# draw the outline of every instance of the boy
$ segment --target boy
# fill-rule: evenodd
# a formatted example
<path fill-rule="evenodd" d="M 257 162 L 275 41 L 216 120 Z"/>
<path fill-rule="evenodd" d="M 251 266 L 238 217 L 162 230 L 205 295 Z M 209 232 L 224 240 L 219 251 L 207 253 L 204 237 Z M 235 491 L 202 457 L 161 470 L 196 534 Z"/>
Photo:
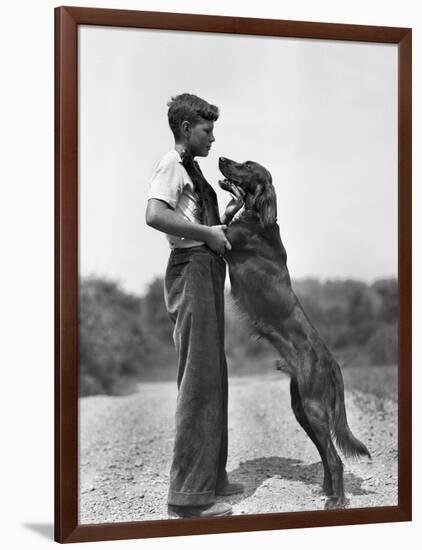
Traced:
<path fill-rule="evenodd" d="M 168 152 L 158 164 L 151 180 L 146 213 L 146 224 L 166 234 L 171 250 L 164 281 L 164 297 L 168 313 L 174 324 L 173 336 L 178 359 L 177 383 L 178 389 L 175 423 L 175 438 L 168 496 L 168 515 L 179 517 L 207 517 L 229 515 L 232 507 L 224 502 L 215 502 L 215 495 L 226 496 L 244 491 L 241 484 L 229 483 L 226 470 L 227 450 L 227 367 L 224 349 L 224 284 L 226 265 L 221 255 L 232 248 L 225 235 L 226 225 L 220 223 L 217 202 L 208 199 L 216 195 L 206 182 L 208 194 L 189 175 L 184 165 L 187 156 L 191 160 L 196 156 L 207 156 L 214 140 L 213 127 L 220 113 L 217 107 L 192 94 L 182 94 L 172 98 L 168 105 L 168 120 L 175 139 L 174 149 Z M 227 223 L 242 205 L 241 199 L 233 199 L 226 208 L 223 222 Z"/>

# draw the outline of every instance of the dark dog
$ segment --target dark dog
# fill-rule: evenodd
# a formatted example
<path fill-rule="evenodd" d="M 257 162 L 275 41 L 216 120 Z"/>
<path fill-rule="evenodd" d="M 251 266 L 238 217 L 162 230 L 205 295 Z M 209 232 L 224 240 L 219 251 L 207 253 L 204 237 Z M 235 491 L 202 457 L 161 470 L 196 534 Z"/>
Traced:
<path fill-rule="evenodd" d="M 343 465 L 333 443 L 333 438 L 345 456 L 371 456 L 366 446 L 353 435 L 348 425 L 345 408 L 343 379 L 340 368 L 307 316 L 292 288 L 287 265 L 287 257 L 276 221 L 276 196 L 270 172 L 255 162 L 237 163 L 221 156 L 218 167 L 226 179 L 219 182 L 222 188 L 235 194 L 239 187 L 243 192 L 245 204 L 243 213 L 229 225 L 226 235 L 233 248 L 225 254 L 228 263 L 233 297 L 252 323 L 255 332 L 270 342 L 280 354 L 281 358 L 278 368 L 290 375 L 291 405 L 296 418 L 315 445 L 321 457 L 324 469 L 323 489 L 327 497 L 326 508 L 344 507 L 346 503 L 343 482 Z"/>

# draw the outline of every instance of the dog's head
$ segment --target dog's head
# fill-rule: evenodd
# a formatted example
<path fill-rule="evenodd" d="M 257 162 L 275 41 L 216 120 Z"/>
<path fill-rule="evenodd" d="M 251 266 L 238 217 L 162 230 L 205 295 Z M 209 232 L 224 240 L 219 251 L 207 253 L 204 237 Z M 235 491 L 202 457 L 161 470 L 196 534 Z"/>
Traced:
<path fill-rule="evenodd" d="M 246 209 L 256 212 L 263 226 L 271 225 L 276 221 L 277 215 L 276 195 L 272 182 L 272 178 L 270 172 L 258 163 L 250 161 L 239 163 L 224 157 L 219 157 L 219 168 L 226 179 L 219 182 L 221 188 L 233 193 L 236 187 L 243 190 L 245 197 L 245 205 Z"/>

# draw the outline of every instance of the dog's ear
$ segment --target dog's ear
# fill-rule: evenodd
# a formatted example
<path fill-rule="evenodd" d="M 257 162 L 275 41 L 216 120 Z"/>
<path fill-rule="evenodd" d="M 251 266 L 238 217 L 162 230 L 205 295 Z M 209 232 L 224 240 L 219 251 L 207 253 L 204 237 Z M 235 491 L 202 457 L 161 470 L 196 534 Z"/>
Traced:
<path fill-rule="evenodd" d="M 255 192 L 250 198 L 250 207 L 257 212 L 259 218 L 262 225 L 265 227 L 274 223 L 277 218 L 277 211 L 276 194 L 272 182 L 271 174 L 268 171 L 264 180 L 257 182 Z"/>

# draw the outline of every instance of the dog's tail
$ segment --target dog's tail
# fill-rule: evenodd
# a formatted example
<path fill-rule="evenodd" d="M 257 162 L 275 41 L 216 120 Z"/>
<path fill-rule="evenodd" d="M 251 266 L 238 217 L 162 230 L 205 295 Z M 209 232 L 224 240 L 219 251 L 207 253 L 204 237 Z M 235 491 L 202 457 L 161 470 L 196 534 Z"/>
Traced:
<path fill-rule="evenodd" d="M 337 445 L 345 456 L 356 458 L 359 456 L 366 456 L 371 459 L 370 453 L 366 446 L 354 436 L 349 427 L 346 413 L 344 393 L 344 386 L 342 374 L 339 365 L 333 360 L 332 374 L 335 391 L 334 392 L 333 406 L 332 431 L 334 437 Z"/>

